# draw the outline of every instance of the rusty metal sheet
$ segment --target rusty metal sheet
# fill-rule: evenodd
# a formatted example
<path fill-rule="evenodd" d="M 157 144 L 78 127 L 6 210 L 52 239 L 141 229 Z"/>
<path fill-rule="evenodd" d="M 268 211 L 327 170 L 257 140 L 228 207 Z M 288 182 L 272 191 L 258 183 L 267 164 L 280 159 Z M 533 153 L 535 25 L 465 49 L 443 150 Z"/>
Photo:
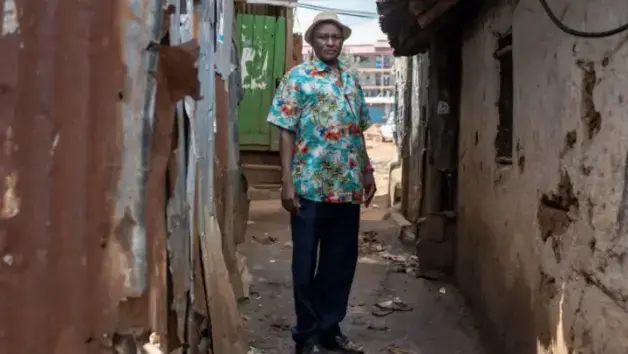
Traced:
<path fill-rule="evenodd" d="M 0 0 L 0 8 L 4 9 L 0 22 L 0 49 L 3 53 L 0 68 L 0 176 L 2 182 L 0 208 L 0 353 L 101 353 L 118 325 L 119 303 L 126 296 L 139 295 L 146 287 L 146 250 L 143 229 L 143 186 L 152 108 L 154 55 L 144 50 L 155 35 L 161 7 L 156 1 L 140 0 L 80 1 Z"/>
<path fill-rule="evenodd" d="M 127 4 L 128 8 L 125 20 L 121 26 L 123 42 L 123 59 L 126 69 L 124 90 L 122 94 L 123 134 L 123 159 L 122 172 L 118 187 L 118 195 L 115 214 L 117 235 L 128 242 L 129 252 L 123 261 L 127 263 L 129 269 L 125 278 L 125 295 L 131 297 L 140 297 L 147 288 L 147 248 L 145 224 L 145 193 L 145 189 L 148 173 L 150 142 L 153 127 L 154 101 L 156 85 L 155 74 L 157 67 L 157 55 L 155 51 L 146 50 L 150 43 L 155 43 L 159 41 L 162 29 L 162 2 L 158 0 L 128 0 Z"/>

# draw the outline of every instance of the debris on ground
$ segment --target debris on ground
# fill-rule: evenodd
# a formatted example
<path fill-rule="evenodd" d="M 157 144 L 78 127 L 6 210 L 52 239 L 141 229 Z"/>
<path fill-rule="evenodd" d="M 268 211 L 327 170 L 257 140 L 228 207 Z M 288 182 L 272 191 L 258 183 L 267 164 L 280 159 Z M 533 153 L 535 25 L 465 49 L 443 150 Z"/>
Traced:
<path fill-rule="evenodd" d="M 404 312 L 411 311 L 414 309 L 398 297 L 396 297 L 393 299 L 380 302 L 374 305 L 374 308 L 372 312 L 373 316 L 382 317 L 392 314 L 394 312 Z"/>
<path fill-rule="evenodd" d="M 440 271 L 436 270 L 431 270 L 421 271 L 419 270 L 416 275 L 417 278 L 422 278 L 428 280 L 434 281 L 439 280 L 446 278 L 446 274 Z"/>
<path fill-rule="evenodd" d="M 364 131 L 364 137 L 366 141 L 379 142 L 383 142 L 384 139 L 382 135 L 381 130 L 382 124 L 376 124 L 378 123 L 374 124 L 368 129 Z"/>
<path fill-rule="evenodd" d="M 360 235 L 359 244 L 360 246 L 359 251 L 360 255 L 364 255 L 369 254 L 382 252 L 386 250 L 386 248 L 378 238 L 378 233 L 374 231 L 365 231 Z"/>
<path fill-rule="evenodd" d="M 369 330 L 376 331 L 384 332 L 385 331 L 389 331 L 389 327 L 384 323 L 383 322 L 379 322 L 377 323 L 369 323 L 367 327 Z"/>
<path fill-rule="evenodd" d="M 268 234 L 269 233 L 264 233 L 264 235 L 262 236 L 258 236 L 254 235 L 252 238 L 257 242 L 264 245 L 269 245 L 273 244 L 277 242 L 277 238 Z"/>
<path fill-rule="evenodd" d="M 388 253 L 385 253 L 381 255 L 383 259 L 389 260 L 389 271 L 396 273 L 404 273 L 408 274 L 416 272 L 418 268 L 418 257 L 415 255 L 396 255 Z"/>
<path fill-rule="evenodd" d="M 271 322 L 270 327 L 281 331 L 289 331 L 290 329 L 290 325 L 285 323 L 272 323 Z"/>
<path fill-rule="evenodd" d="M 247 354 L 265 354 L 265 352 L 261 350 L 254 347 L 250 346 L 248 351 Z"/>
<path fill-rule="evenodd" d="M 400 348 L 399 346 L 395 344 L 391 344 L 387 349 L 387 353 L 390 354 L 414 354 L 417 352 L 409 350 Z"/>

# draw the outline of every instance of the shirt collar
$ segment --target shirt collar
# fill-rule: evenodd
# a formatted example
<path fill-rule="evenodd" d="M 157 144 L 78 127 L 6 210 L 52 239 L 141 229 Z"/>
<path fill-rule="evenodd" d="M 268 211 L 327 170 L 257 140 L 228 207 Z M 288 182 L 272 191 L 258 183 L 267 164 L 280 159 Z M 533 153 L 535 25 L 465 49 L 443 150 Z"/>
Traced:
<path fill-rule="evenodd" d="M 312 61 L 312 64 L 317 71 L 322 71 L 320 72 L 328 71 L 331 69 L 330 67 L 319 59 L 315 57 Z M 343 61 L 339 59 L 338 62 L 338 66 L 341 71 L 345 71 L 346 69 L 346 65 Z"/>

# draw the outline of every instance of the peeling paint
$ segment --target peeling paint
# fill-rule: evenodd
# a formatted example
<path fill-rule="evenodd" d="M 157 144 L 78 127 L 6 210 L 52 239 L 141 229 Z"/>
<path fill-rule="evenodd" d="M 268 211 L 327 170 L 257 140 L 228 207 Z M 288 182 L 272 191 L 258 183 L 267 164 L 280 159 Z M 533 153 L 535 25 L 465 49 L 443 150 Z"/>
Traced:
<path fill-rule="evenodd" d="M 59 142 L 60 136 L 60 135 L 61 134 L 57 133 L 54 138 L 53 141 L 52 146 L 50 150 L 50 155 L 53 156 L 56 148 Z"/>
<path fill-rule="evenodd" d="M 148 284 L 147 251 L 145 221 L 145 187 L 147 178 L 150 144 L 153 126 L 156 80 L 154 75 L 157 63 L 157 52 L 145 49 L 152 43 L 158 43 L 161 34 L 163 9 L 160 1 L 151 1 L 131 0 L 121 34 L 124 39 L 124 57 L 128 75 L 125 81 L 124 96 L 128 97 L 123 103 L 123 159 L 122 174 L 119 185 L 118 203 L 116 207 L 116 219 L 119 225 L 124 224 L 124 218 L 131 218 L 134 223 L 132 230 L 125 230 L 124 237 L 128 237 L 129 251 L 133 253 L 129 255 L 130 267 L 127 282 L 125 282 L 125 296 L 137 297 L 144 293 Z"/>
<path fill-rule="evenodd" d="M 13 134 L 13 130 L 11 126 L 8 126 L 5 131 L 5 140 L 2 148 L 4 156 L 6 157 L 10 157 L 14 149 Z"/>
<path fill-rule="evenodd" d="M 267 86 L 267 78 L 263 75 L 267 75 L 268 65 L 268 54 L 262 47 L 258 48 L 246 47 L 242 49 L 241 67 L 242 69 L 242 80 L 244 89 L 257 89 L 264 90 Z M 253 76 L 256 74 L 261 76 Z"/>
<path fill-rule="evenodd" d="M 13 34 L 17 34 L 19 31 L 18 14 L 15 2 L 15 0 L 5 0 L 3 8 L 3 12 L 2 31 L 0 32 L 0 36 L 10 35 Z"/>
<path fill-rule="evenodd" d="M 4 177 L 2 198 L 0 208 L 0 220 L 10 219 L 18 215 L 20 211 L 21 200 L 19 196 L 18 197 L 17 186 L 18 176 L 17 172 L 12 172 Z"/>

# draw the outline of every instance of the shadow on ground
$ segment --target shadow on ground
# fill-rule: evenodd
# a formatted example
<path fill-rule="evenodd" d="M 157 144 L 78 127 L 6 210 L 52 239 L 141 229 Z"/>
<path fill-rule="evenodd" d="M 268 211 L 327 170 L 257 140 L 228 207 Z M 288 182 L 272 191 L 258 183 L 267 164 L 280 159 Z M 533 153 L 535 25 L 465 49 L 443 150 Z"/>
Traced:
<path fill-rule="evenodd" d="M 350 301 L 348 315 L 343 324 L 344 332 L 364 345 L 367 353 L 448 354 L 484 354 L 473 321 L 458 291 L 447 283 L 430 281 L 414 277 L 412 251 L 401 246 L 397 240 L 398 226 L 391 220 L 385 220 L 387 211 L 377 208 L 363 210 L 361 226 L 361 255 Z M 256 201 L 251 204 L 250 221 L 247 234 L 249 240 L 242 248 L 248 260 L 253 279 L 251 298 L 240 305 L 251 346 L 265 353 L 292 354 L 289 327 L 293 322 L 293 308 L 290 266 L 291 251 L 290 232 L 287 214 L 282 211 L 278 201 Z M 382 196 L 374 205 L 385 205 L 387 196 Z"/>

